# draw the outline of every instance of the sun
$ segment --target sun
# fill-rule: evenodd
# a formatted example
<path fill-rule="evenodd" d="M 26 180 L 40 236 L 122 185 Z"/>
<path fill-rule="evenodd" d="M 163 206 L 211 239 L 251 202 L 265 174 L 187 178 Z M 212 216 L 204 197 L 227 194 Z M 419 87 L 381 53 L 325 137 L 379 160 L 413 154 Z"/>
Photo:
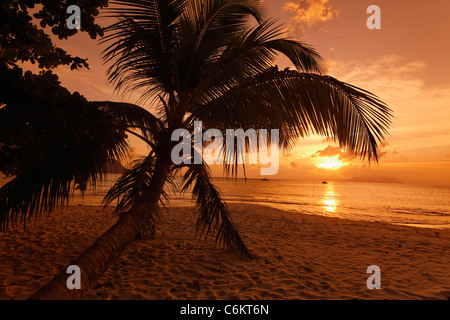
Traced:
<path fill-rule="evenodd" d="M 326 157 L 322 159 L 320 163 L 316 164 L 317 167 L 332 170 L 336 170 L 340 168 L 346 164 L 342 162 L 337 157 Z"/>

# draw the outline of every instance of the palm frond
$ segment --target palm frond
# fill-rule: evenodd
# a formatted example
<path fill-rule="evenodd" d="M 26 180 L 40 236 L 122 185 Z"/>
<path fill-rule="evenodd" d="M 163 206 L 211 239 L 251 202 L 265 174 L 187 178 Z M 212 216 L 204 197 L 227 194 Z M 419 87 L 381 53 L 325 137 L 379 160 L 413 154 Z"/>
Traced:
<path fill-rule="evenodd" d="M 279 38 L 267 42 L 264 45 L 275 50 L 287 57 L 294 65 L 298 71 L 319 73 L 323 72 L 324 68 L 324 63 L 322 57 L 318 53 L 313 47 L 302 42 L 291 39 L 285 38 Z"/>
<path fill-rule="evenodd" d="M 227 206 L 220 193 L 211 182 L 207 166 L 205 164 L 201 165 L 189 165 L 187 170 L 183 177 L 181 192 L 185 192 L 191 189 L 196 201 L 196 205 L 198 212 L 198 217 L 196 225 L 196 229 L 199 236 L 205 240 L 213 239 L 216 246 L 233 249 L 237 249 L 240 254 L 247 258 L 252 258 L 252 257 L 240 236 L 232 220 Z"/>
<path fill-rule="evenodd" d="M 254 18 L 260 24 L 263 19 L 263 7 L 260 1 L 256 0 L 190 0 L 183 14 L 180 23 L 180 30 L 182 43 L 180 47 L 183 51 L 181 55 L 183 71 L 185 82 L 185 86 L 198 82 L 198 70 L 205 66 L 212 59 L 227 45 L 233 35 L 246 28 L 249 22 L 250 18 Z"/>
<path fill-rule="evenodd" d="M 134 160 L 131 165 L 131 169 L 122 175 L 108 191 L 103 201 L 105 207 L 111 204 L 112 202 L 117 201 L 117 205 L 113 212 L 118 215 L 125 213 L 149 190 L 152 176 L 155 167 L 156 157 L 151 154 L 144 158 Z"/>
<path fill-rule="evenodd" d="M 158 136 L 165 126 L 164 122 L 145 109 L 137 105 L 127 103 L 123 103 L 106 101 L 97 101 L 92 102 L 102 110 L 111 116 L 117 123 L 117 125 L 121 127 L 125 130 L 131 130 L 135 129 L 139 130 L 144 138 L 144 140 L 151 144 L 152 147 L 154 147 L 156 137 Z"/>
<path fill-rule="evenodd" d="M 157 159 L 153 152 L 146 157 L 141 157 L 136 159 L 132 162 L 131 167 L 127 172 L 122 175 L 108 191 L 103 200 L 103 204 L 105 207 L 117 200 L 117 205 L 114 211 L 115 214 L 120 215 L 127 212 L 147 193 L 151 190 L 151 180 Z M 173 175 L 169 175 L 167 179 L 166 184 L 175 188 L 176 186 Z M 164 199 L 168 200 L 169 198 L 167 193 L 164 190 L 162 195 Z M 161 205 L 165 206 L 164 202 L 161 199 Z"/>
<path fill-rule="evenodd" d="M 286 142 L 315 133 L 324 136 L 331 136 L 337 138 L 342 148 L 360 154 L 361 158 L 373 159 L 377 160 L 377 147 L 384 139 L 391 121 L 392 115 L 391 110 L 373 94 L 330 77 L 290 70 L 280 71 L 275 67 L 267 70 L 248 81 L 236 86 L 200 107 L 193 113 L 198 119 L 202 119 L 207 127 L 226 128 L 235 127 L 237 123 L 259 128 L 281 128 L 282 146 L 288 148 Z"/>
<path fill-rule="evenodd" d="M 126 6 L 109 9 L 110 16 L 121 20 L 105 29 L 106 36 L 101 41 L 110 45 L 103 51 L 103 58 L 106 63 L 113 62 L 107 72 L 109 81 L 115 84 L 117 90 L 123 90 L 124 95 L 141 88 L 145 91 L 141 97 L 142 101 L 155 98 L 162 93 L 166 94 L 174 91 L 177 86 L 176 60 L 178 56 L 177 49 L 179 41 L 177 20 L 186 6 L 186 0 L 116 0 L 113 4 Z"/>
<path fill-rule="evenodd" d="M 88 129 L 83 134 L 78 137 L 79 142 L 67 146 L 62 150 L 57 150 L 50 156 L 40 163 L 27 169 L 12 180 L 0 188 L 0 231 L 5 232 L 9 226 L 37 219 L 42 215 L 51 213 L 56 207 L 67 203 L 77 184 L 84 185 L 90 183 L 94 185 L 101 179 L 111 159 L 123 160 L 130 150 L 124 134 L 111 127 L 103 126 L 100 122 L 95 122 L 96 127 L 91 127 L 91 124 L 87 124 Z"/>
<path fill-rule="evenodd" d="M 217 97 L 239 84 L 260 74 L 269 68 L 274 66 L 277 55 L 282 54 L 288 58 L 296 66 L 299 71 L 314 72 L 323 72 L 323 62 L 321 57 L 312 47 L 297 41 L 284 37 L 285 33 L 284 26 L 279 24 L 274 20 L 266 20 L 257 26 L 249 29 L 244 29 L 230 38 L 226 46 L 213 62 L 204 64 L 201 69 L 197 71 L 199 79 L 199 83 L 195 89 L 192 100 L 196 103 L 200 104 Z"/>
<path fill-rule="evenodd" d="M 120 177 L 110 189 L 103 200 L 104 208 L 117 200 L 117 205 L 112 213 L 120 217 L 126 214 L 146 196 L 152 190 L 152 177 L 154 173 L 157 158 L 153 152 L 146 157 L 136 159 L 133 161 L 130 169 Z M 152 238 L 156 229 L 156 226 L 160 219 L 160 210 L 157 206 L 154 210 L 149 210 L 150 214 L 149 218 L 143 227 L 140 233 L 140 237 L 144 239 Z M 167 193 L 164 189 L 161 195 L 160 204 L 165 207 L 164 198 L 166 202 L 170 199 Z M 174 177 L 169 174 L 166 181 L 166 185 L 175 186 Z"/>
<path fill-rule="evenodd" d="M 183 16 L 184 20 L 190 21 L 197 32 L 198 39 L 197 43 L 201 42 L 203 37 L 207 36 L 208 33 L 219 30 L 224 34 L 231 34 L 225 30 L 241 30 L 248 22 L 249 17 L 253 17 L 258 22 L 262 22 L 264 13 L 261 1 L 257 0 L 189 0 Z"/>

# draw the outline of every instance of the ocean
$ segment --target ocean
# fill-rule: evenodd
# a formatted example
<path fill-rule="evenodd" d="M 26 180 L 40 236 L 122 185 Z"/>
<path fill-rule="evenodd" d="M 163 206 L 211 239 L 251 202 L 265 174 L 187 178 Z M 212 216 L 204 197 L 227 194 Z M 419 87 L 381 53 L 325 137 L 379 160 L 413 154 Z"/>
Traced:
<path fill-rule="evenodd" d="M 395 183 L 341 182 L 330 181 L 326 185 L 319 181 L 270 180 L 266 181 L 259 179 L 232 179 L 214 178 L 213 182 L 221 191 L 223 196 L 228 203 L 241 202 L 260 204 L 294 213 L 303 213 L 358 220 L 386 222 L 396 224 L 437 228 L 450 228 L 450 186 L 430 186 Z M 114 182 L 118 175 L 108 175 L 106 180 L 99 184 L 95 190 L 89 188 L 84 199 L 77 190 L 69 204 L 73 205 L 101 205 L 104 196 L 109 188 Z M 169 207 L 190 206 L 194 205 L 190 193 L 183 195 L 171 193 Z"/>
<path fill-rule="evenodd" d="M 223 196 L 228 203 L 241 202 L 260 204 L 295 213 L 304 213 L 359 220 L 386 222 L 397 224 L 439 228 L 450 228 L 450 186 L 430 186 L 393 183 L 343 182 L 330 181 L 326 185 L 319 181 L 271 180 L 265 181 L 258 179 L 230 179 L 216 178 L 212 181 L 221 191 Z M 107 191 L 117 176 L 109 175 L 107 180 L 100 184 L 95 192 L 89 191 L 84 199 L 77 193 L 72 201 L 72 204 L 99 205 Z M 170 201 L 167 206 L 189 206 L 194 204 L 189 193 L 183 195 L 171 193 Z"/>

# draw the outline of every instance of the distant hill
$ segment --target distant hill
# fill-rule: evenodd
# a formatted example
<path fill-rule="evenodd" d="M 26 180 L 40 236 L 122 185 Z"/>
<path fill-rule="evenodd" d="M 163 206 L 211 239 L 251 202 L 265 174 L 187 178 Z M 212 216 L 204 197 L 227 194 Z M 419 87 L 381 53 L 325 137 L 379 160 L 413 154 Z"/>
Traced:
<path fill-rule="evenodd" d="M 126 172 L 127 170 L 122 164 L 117 161 L 113 159 L 110 159 L 108 165 L 107 163 L 106 173 L 118 174 L 122 174 Z"/>
<path fill-rule="evenodd" d="M 344 181 L 353 182 L 364 182 L 383 183 L 403 183 L 399 180 L 391 177 L 383 176 L 356 176 L 352 178 Z"/>

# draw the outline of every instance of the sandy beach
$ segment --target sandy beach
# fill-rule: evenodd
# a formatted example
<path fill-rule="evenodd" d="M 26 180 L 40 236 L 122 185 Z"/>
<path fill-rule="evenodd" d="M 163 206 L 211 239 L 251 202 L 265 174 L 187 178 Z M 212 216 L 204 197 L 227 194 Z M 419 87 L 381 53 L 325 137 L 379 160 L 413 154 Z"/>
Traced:
<path fill-rule="evenodd" d="M 243 260 L 233 252 L 214 248 L 195 237 L 193 231 L 195 220 L 192 208 L 171 208 L 167 211 L 154 239 L 134 241 L 101 279 L 96 287 L 86 295 L 85 299 L 312 299 L 450 299 L 450 230 L 429 229 L 349 220 L 288 212 L 262 206 L 246 204 L 230 204 L 233 218 L 246 244 L 257 259 L 250 261 Z M 28 226 L 25 231 L 21 228 L 0 237 L 0 299 L 26 299 L 81 253 L 114 222 L 110 209 L 91 206 L 73 206 L 61 209 L 49 218 L 42 219 Z M 366 286 L 368 265 L 378 265 L 381 269 L 381 290 L 369 290 Z"/>

